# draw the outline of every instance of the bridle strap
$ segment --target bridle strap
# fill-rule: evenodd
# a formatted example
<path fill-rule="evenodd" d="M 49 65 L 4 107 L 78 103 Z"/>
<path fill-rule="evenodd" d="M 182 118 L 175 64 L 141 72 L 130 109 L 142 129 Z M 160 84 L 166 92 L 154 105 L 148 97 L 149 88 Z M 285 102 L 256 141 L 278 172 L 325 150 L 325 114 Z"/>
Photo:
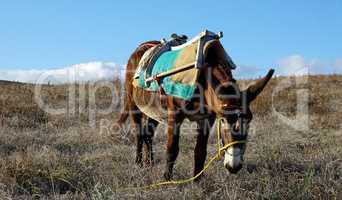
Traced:
<path fill-rule="evenodd" d="M 229 148 L 230 147 L 236 144 L 243 144 L 247 143 L 247 140 L 239 140 L 232 142 L 231 142 L 227 144 L 222 147 L 221 147 L 220 143 L 221 135 L 221 125 L 222 121 L 226 120 L 225 118 L 221 117 L 216 120 L 218 121 L 217 125 L 216 130 L 217 128 L 217 140 L 218 154 L 219 154 L 218 158 L 220 158 L 222 156 L 222 152 Z"/>

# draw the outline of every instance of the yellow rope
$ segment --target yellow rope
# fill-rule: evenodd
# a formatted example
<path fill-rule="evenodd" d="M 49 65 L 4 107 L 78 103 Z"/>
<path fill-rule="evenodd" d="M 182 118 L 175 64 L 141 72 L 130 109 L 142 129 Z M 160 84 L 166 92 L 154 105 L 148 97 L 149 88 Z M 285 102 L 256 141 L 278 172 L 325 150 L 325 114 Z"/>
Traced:
<path fill-rule="evenodd" d="M 209 161 L 204 167 L 201 171 L 194 176 L 190 178 L 182 180 L 174 180 L 161 182 L 145 186 L 129 188 L 125 188 L 122 190 L 140 190 L 151 189 L 162 186 L 167 185 L 174 185 L 183 184 L 194 181 L 196 179 L 204 173 L 215 160 L 220 158 L 222 154 L 222 152 L 231 146 L 235 145 L 236 144 L 242 144 L 246 143 L 246 140 L 235 141 L 227 144 L 223 147 L 221 149 L 220 144 L 220 128 L 221 120 L 223 119 L 219 119 L 219 123 L 217 123 L 217 127 L 218 145 L 218 151 L 216 155 L 209 160 Z"/>

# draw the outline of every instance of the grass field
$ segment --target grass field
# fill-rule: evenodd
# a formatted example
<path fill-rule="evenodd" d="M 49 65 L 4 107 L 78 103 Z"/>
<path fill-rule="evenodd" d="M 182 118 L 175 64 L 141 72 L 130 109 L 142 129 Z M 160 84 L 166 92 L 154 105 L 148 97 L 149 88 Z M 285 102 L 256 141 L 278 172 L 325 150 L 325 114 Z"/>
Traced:
<path fill-rule="evenodd" d="M 163 126 L 159 127 L 154 141 L 156 162 L 154 168 L 140 168 L 135 165 L 135 149 L 132 134 L 125 138 L 111 125 L 116 119 L 122 104 L 113 104 L 112 112 L 100 113 L 99 110 L 110 106 L 116 99 L 112 99 L 112 94 L 108 88 L 101 87 L 99 83 L 80 85 L 42 85 L 41 99 L 51 108 L 65 108 L 65 112 L 58 114 L 50 114 L 43 111 L 34 99 L 34 85 L 0 81 L 0 199 L 146 199 L 342 199 L 342 76 L 331 75 L 329 76 L 289 77 L 280 77 L 273 79 L 262 94 L 253 104 L 254 118 L 245 157 L 246 163 L 243 169 L 236 175 L 231 175 L 224 167 L 222 161 L 215 162 L 200 182 L 177 186 L 163 187 L 152 190 L 123 190 L 128 187 L 142 186 L 161 181 L 165 162 L 165 145 L 166 137 Z M 194 124 L 186 123 L 183 127 L 183 133 L 181 137 L 180 152 L 174 171 L 174 179 L 183 179 L 191 176 L 193 169 L 193 153 L 195 142 Z M 279 115 L 290 119 L 307 115 L 307 122 L 302 128 L 295 128 L 303 122 L 299 120 L 285 122 Z M 215 135 L 212 135 L 208 149 L 209 158 L 216 153 L 216 145 Z M 94 104 L 87 100 L 93 93 L 95 97 Z M 297 109 L 305 111 L 305 105 L 308 109 L 305 113 L 296 113 Z M 239 81 L 243 87 L 250 81 Z M 120 88 L 120 82 L 116 81 L 114 85 Z M 282 85 L 286 88 L 276 92 Z M 97 92 L 92 92 L 95 86 Z"/>

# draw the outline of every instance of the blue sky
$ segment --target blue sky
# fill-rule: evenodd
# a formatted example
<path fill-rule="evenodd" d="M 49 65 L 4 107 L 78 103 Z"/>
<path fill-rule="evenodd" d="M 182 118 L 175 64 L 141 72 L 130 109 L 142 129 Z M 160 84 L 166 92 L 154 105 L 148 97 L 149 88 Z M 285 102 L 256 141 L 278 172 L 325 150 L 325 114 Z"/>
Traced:
<path fill-rule="evenodd" d="M 301 62 L 313 66 L 313 72 L 321 73 L 342 72 L 342 2 L 337 0 L 317 1 L 319 0 L 285 1 L 276 0 L 262 1 L 227 1 L 122 1 L 116 2 L 107 0 L 97 1 L 60 0 L 56 1 L 35 0 L 31 1 L 10 0 L 1 2 L 0 13 L 0 71 L 5 72 L 19 70 L 43 70 L 61 68 L 81 63 L 97 62 L 125 64 L 130 54 L 140 42 L 167 37 L 174 32 L 194 36 L 206 28 L 215 32 L 223 31 L 225 35 L 221 41 L 232 58 L 242 69 L 243 74 L 256 74 L 270 66 L 281 67 L 282 63 L 292 62 L 294 57 L 296 63 Z"/>

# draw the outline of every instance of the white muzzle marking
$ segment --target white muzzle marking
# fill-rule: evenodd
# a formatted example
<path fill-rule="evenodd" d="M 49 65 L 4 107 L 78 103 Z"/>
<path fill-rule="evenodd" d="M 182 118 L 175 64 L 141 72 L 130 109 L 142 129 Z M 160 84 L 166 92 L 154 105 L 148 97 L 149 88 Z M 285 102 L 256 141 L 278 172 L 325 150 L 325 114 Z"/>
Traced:
<path fill-rule="evenodd" d="M 230 147 L 225 151 L 224 162 L 224 166 L 226 167 L 230 166 L 229 167 L 234 169 L 235 168 L 242 164 L 241 149 L 236 147 Z"/>

